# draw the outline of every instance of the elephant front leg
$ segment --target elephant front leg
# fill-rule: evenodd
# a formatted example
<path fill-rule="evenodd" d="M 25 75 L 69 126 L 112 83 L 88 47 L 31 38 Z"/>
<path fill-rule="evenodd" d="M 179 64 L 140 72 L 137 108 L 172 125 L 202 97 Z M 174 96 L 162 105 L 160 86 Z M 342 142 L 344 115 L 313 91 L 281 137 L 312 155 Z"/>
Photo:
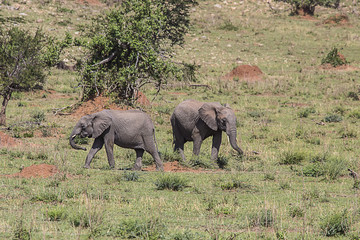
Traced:
<path fill-rule="evenodd" d="M 134 166 L 132 170 L 139 171 L 141 170 L 142 164 L 142 158 L 144 151 L 143 149 L 135 149 L 136 153 L 136 161 Z"/>
<path fill-rule="evenodd" d="M 105 145 L 105 147 L 107 155 L 108 161 L 110 168 L 114 168 L 115 167 L 115 163 L 114 159 L 113 150 L 114 142 L 110 140 L 106 140 Z"/>
<path fill-rule="evenodd" d="M 218 132 L 214 134 L 212 142 L 211 159 L 212 161 L 216 161 L 218 159 L 218 155 L 220 147 L 222 140 L 222 132 Z"/>
<path fill-rule="evenodd" d="M 95 154 L 102 148 L 104 144 L 104 140 L 101 138 L 96 138 L 86 158 L 86 159 L 85 163 L 84 168 L 90 168 L 90 164 Z"/>
<path fill-rule="evenodd" d="M 197 156 L 200 154 L 201 144 L 202 146 L 203 139 L 202 139 L 200 134 L 193 134 L 192 139 L 193 137 L 193 154 Z"/>

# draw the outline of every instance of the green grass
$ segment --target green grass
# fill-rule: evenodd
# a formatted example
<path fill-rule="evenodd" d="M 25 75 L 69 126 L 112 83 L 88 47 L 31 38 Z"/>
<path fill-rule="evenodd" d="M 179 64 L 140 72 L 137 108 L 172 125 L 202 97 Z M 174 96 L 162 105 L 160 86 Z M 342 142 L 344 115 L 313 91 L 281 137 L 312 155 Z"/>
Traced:
<path fill-rule="evenodd" d="M 210 87 L 193 87 L 171 81 L 159 94 L 153 86 L 147 86 L 142 90 L 150 100 L 156 98 L 151 106 L 140 106 L 153 118 L 159 151 L 165 162 L 180 161 L 180 155 L 172 152 L 172 133 L 169 119 L 175 106 L 186 98 L 227 103 L 233 108 L 237 117 L 238 143 L 246 154 L 239 158 L 224 134 L 218 161 L 210 161 L 212 139 L 204 140 L 199 157 L 192 157 L 192 143 L 185 143 L 186 166 L 195 169 L 206 168 L 207 172 L 194 172 L 162 173 L 145 171 L 137 173 L 120 170 L 131 168 L 136 158 L 134 150 L 114 148 L 116 170 L 109 170 L 105 150 L 99 151 L 88 170 L 82 168 L 88 152 L 72 150 L 68 143 L 69 134 L 80 116 L 54 114 L 57 110 L 77 103 L 81 96 L 77 81 L 79 73 L 51 69 L 44 90 L 14 94 L 7 110 L 7 121 L 12 130 L 0 129 L 11 136 L 16 136 L 22 145 L 0 148 L 0 174 L 12 174 L 34 164 L 44 163 L 56 165 L 61 173 L 49 179 L 35 178 L 28 179 L 0 177 L 0 239 L 47 239 L 294 239 L 330 239 L 326 235 L 337 235 L 338 239 L 356 239 L 360 231 L 358 183 L 349 177 L 346 169 L 350 168 L 359 173 L 358 158 L 360 151 L 358 144 L 360 121 L 360 109 L 358 105 L 360 30 L 360 19 L 352 12 L 352 1 L 342 1 L 342 11 L 348 14 L 352 27 L 325 25 L 321 22 L 338 11 L 333 9 L 317 8 L 315 19 L 311 20 L 288 16 L 288 12 L 273 13 L 264 1 L 220 2 L 205 0 L 193 9 L 191 15 L 194 25 L 186 37 L 184 47 L 177 49 L 173 60 L 191 62 L 201 65 L 197 78 L 199 83 Z M 79 5 L 73 0 L 61 5 L 56 1 L 25 2 L 8 0 L 6 4 L 20 6 L 20 11 L 28 15 L 19 16 L 19 11 L 0 7 L 0 23 L 17 24 L 32 31 L 41 26 L 47 34 L 62 39 L 67 31 L 75 37 L 81 36 L 84 25 L 108 6 Z M 225 81 L 220 78 L 240 64 L 257 65 L 264 73 L 264 81 Z M 336 46 L 355 70 L 327 70 L 320 67 L 321 61 Z M 72 47 L 60 57 L 72 61 L 83 57 L 80 47 Z M 158 190 L 158 186 L 178 186 L 180 191 Z M 154 164 L 151 155 L 144 153 L 144 164 Z M 82 146 L 90 149 L 93 139 L 81 142 Z M 281 3 L 271 3 L 276 7 L 288 8 Z M 28 125 L 23 122 L 40 122 L 40 125 Z"/>

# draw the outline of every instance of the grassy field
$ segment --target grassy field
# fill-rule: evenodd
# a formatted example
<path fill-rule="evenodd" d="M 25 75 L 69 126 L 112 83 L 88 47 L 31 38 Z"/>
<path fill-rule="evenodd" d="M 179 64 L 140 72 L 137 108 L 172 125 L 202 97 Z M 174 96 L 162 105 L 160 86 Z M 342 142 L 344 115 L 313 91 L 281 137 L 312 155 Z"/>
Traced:
<path fill-rule="evenodd" d="M 272 3 L 277 12 L 272 11 L 265 1 L 226 1 L 202 0 L 192 11 L 193 26 L 187 35 L 184 47 L 176 50 L 176 60 L 200 64 L 197 83 L 210 87 L 192 87 L 187 83 L 170 82 L 158 95 L 151 85 L 143 90 L 149 100 L 154 99 L 151 105 L 140 106 L 153 118 L 160 152 L 165 163 L 180 159 L 172 150 L 172 133 L 169 119 L 175 106 L 182 101 L 189 98 L 205 101 L 217 101 L 230 104 L 237 116 L 238 141 L 245 154 L 242 158 L 237 156 L 224 135 L 220 155 L 223 169 L 210 160 L 211 138 L 204 141 L 200 158 L 191 157 L 192 143 L 187 143 L 184 150 L 189 162 L 180 163 L 191 172 L 132 172 L 125 169 L 134 165 L 135 151 L 114 147 L 116 170 L 110 170 L 104 149 L 97 154 L 90 169 L 82 169 L 87 152 L 73 150 L 68 143 L 69 134 L 81 116 L 54 114 L 57 110 L 79 102 L 80 89 L 76 88 L 78 76 L 76 72 L 52 69 L 49 73 L 44 90 L 15 94 L 9 104 L 7 115 L 8 130 L 4 128 L 0 131 L 16 139 L 16 144 L 0 148 L 0 174 L 14 174 L 27 167 L 44 163 L 57 166 L 59 173 L 50 178 L 28 178 L 0 177 L 0 239 L 248 239 L 328 239 L 332 234 L 338 239 L 360 239 L 360 216 L 359 183 L 348 176 L 348 167 L 360 173 L 359 157 L 360 115 L 359 99 L 360 85 L 360 23 L 357 6 L 353 6 L 351 1 L 343 1 L 337 10 L 318 7 L 313 18 L 288 16 L 287 5 Z M 80 4 L 81 1 L 7 1 L 0 2 L 0 24 L 16 24 L 27 29 L 41 28 L 49 35 L 62 38 L 67 30 L 74 36 L 80 36 L 85 24 L 89 24 L 92 17 L 106 9 L 107 5 Z M 257 65 L 265 75 L 261 81 L 227 80 L 220 78 L 240 64 Z M 352 66 L 345 69 L 321 68 L 321 61 L 335 46 Z M 324 24 L 325 20 L 338 13 L 345 13 L 349 18 L 348 24 Z M 71 61 L 81 56 L 83 50 L 73 47 L 62 56 Z M 162 189 L 168 182 L 180 188 L 175 190 Z M 145 165 L 152 165 L 152 157 L 145 153 Z M 42 121 L 41 125 L 25 125 L 26 121 Z M 89 149 L 93 139 L 83 144 Z"/>

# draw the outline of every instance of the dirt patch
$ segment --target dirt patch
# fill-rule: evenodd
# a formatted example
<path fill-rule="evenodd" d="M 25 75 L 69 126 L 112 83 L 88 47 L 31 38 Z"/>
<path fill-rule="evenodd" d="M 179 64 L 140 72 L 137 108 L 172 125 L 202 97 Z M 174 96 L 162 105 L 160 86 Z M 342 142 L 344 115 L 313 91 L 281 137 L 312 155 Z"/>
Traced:
<path fill-rule="evenodd" d="M 214 170 L 210 170 L 199 168 L 196 169 L 183 166 L 178 162 L 176 161 L 172 162 L 165 162 L 164 165 L 164 172 L 191 172 L 196 173 L 207 172 L 222 171 L 218 169 Z M 142 169 L 145 171 L 156 171 L 156 167 L 157 166 L 153 165 L 151 166 L 149 166 Z"/>
<path fill-rule="evenodd" d="M 148 99 L 145 95 L 145 94 L 139 91 L 138 91 L 136 95 L 136 102 L 140 104 L 140 105 L 144 105 L 146 106 L 150 105 L 150 101 Z"/>
<path fill-rule="evenodd" d="M 11 177 L 30 178 L 46 178 L 51 177 L 58 173 L 59 173 L 59 171 L 56 166 L 52 165 L 44 164 L 37 164 L 39 165 L 34 165 L 27 167 L 23 168 L 20 173 L 18 173 L 7 175 L 3 175 L 3 176 L 7 177 Z"/>
<path fill-rule="evenodd" d="M 319 67 L 322 69 L 327 70 L 344 71 L 357 71 L 360 69 L 349 65 L 341 65 L 334 67 L 330 64 L 324 64 Z"/>
<path fill-rule="evenodd" d="M 101 111 L 105 109 L 119 110 L 123 110 L 132 109 L 131 107 L 127 106 L 119 106 L 113 103 L 112 102 L 109 97 L 107 97 L 100 96 L 83 103 L 78 107 L 75 109 L 72 115 L 73 116 L 78 118 L 79 117 Z M 137 103 L 144 106 L 146 105 L 150 105 L 150 101 L 147 98 L 144 93 L 140 92 L 138 92 L 137 97 L 136 103 Z"/>
<path fill-rule="evenodd" d="M 341 13 L 337 13 L 339 14 L 333 15 L 329 17 L 323 21 L 323 24 L 338 25 L 349 25 L 350 21 L 349 22 L 349 17 L 345 14 Z"/>
<path fill-rule="evenodd" d="M 22 143 L 18 140 L 10 136 L 5 133 L 0 131 L 0 147 L 10 147 L 15 146 L 20 144 Z"/>
<path fill-rule="evenodd" d="M 261 70 L 257 66 L 245 65 L 240 65 L 232 70 L 230 73 L 226 74 L 223 78 L 225 80 L 231 80 L 250 81 L 257 81 L 262 80 L 263 74 Z"/>
<path fill-rule="evenodd" d="M 72 116 L 81 118 L 80 117 L 107 109 L 120 110 L 124 110 L 124 107 L 120 107 L 115 104 L 111 103 L 110 99 L 106 97 L 100 96 L 83 103 L 76 109 L 72 115 Z"/>

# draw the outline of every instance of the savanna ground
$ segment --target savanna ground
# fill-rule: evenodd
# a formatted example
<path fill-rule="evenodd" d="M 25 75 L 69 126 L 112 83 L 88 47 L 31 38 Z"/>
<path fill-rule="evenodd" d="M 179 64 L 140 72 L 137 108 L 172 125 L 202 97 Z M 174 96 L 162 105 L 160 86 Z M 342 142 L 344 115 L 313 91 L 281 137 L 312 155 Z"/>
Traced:
<path fill-rule="evenodd" d="M 198 76 L 198 86 L 170 81 L 158 95 L 152 85 L 142 89 L 150 103 L 137 104 L 151 116 L 155 124 L 158 147 L 167 168 L 165 172 L 153 172 L 152 160 L 149 154 L 144 155 L 145 171 L 133 173 L 127 169 L 133 165 L 135 157 L 134 151 L 115 147 L 116 170 L 109 170 L 104 149 L 97 154 L 90 169 L 82 169 L 87 152 L 72 150 L 67 141 L 72 128 L 82 115 L 105 108 L 127 108 L 112 103 L 105 99 L 95 100 L 96 104 L 86 103 L 74 110 L 64 108 L 78 103 L 81 89 L 77 88 L 77 73 L 53 68 L 42 91 L 14 94 L 7 112 L 7 128 L 1 129 L 0 169 L 0 239 L 126 239 L 130 238 L 147 239 L 326 239 L 330 231 L 326 226 L 336 226 L 333 231 L 341 239 L 360 239 L 360 226 L 359 185 L 348 175 L 347 168 L 360 172 L 359 157 L 360 153 L 359 142 L 360 109 L 359 105 L 360 31 L 359 9 L 350 1 L 343 1 L 337 10 L 318 7 L 313 18 L 288 16 L 287 5 L 272 3 L 277 12 L 272 11 L 265 1 L 217 1 L 205 0 L 192 9 L 193 26 L 183 48 L 177 49 L 176 61 L 186 60 L 201 65 Z M 198 158 L 191 157 L 192 143 L 185 144 L 187 163 L 177 163 L 178 156 L 172 153 L 172 134 L 169 119 L 174 107 L 183 100 L 189 98 L 230 104 L 236 113 L 238 124 L 238 141 L 245 153 L 244 157 L 237 156 L 224 136 L 219 165 L 210 161 L 211 138 L 202 145 L 202 155 Z M 75 37 L 81 34 L 85 24 L 90 23 L 91 18 L 109 7 L 101 1 L 8 1 L 0 3 L 0 22 L 16 24 L 27 29 L 42 28 L 47 34 L 61 38 L 67 30 Z M 238 65 L 251 65 L 259 67 L 263 73 L 262 77 L 250 78 L 236 77 L 229 79 L 223 77 Z M 333 47 L 337 47 L 350 65 L 341 68 L 321 67 L 321 61 Z M 177 181 L 180 191 L 158 190 L 159 183 L 166 178 Z M 63 57 L 71 62 L 82 54 L 81 48 L 72 47 Z M 339 13 L 347 14 L 349 21 L 337 23 L 325 20 Z M 93 140 L 82 142 L 89 150 Z"/>

